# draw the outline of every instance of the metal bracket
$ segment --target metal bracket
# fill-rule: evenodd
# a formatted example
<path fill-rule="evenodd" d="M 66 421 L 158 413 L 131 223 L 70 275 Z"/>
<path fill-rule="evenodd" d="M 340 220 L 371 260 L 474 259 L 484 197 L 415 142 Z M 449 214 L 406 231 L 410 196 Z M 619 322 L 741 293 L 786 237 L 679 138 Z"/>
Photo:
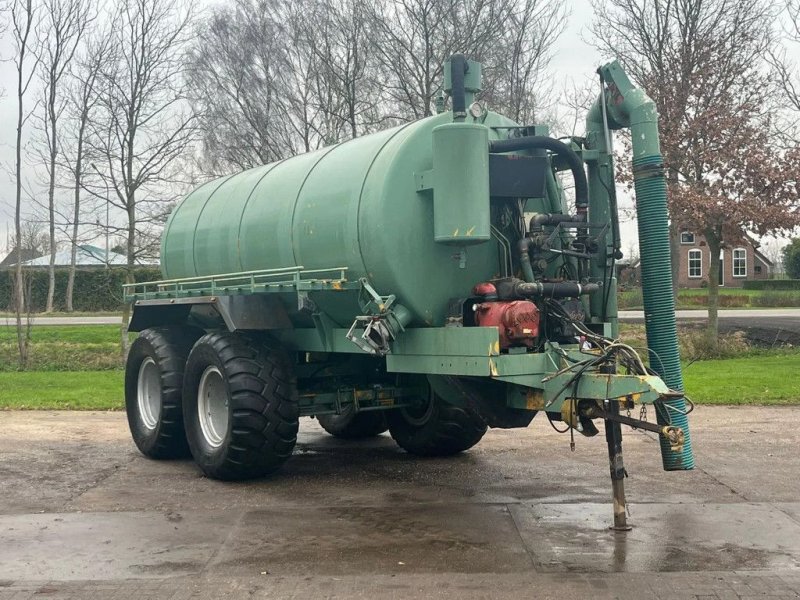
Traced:
<path fill-rule="evenodd" d="M 377 356 L 385 356 L 391 352 L 390 344 L 404 328 L 402 321 L 398 318 L 393 309 L 393 305 L 396 299 L 396 295 L 382 296 L 371 286 L 366 278 L 361 278 L 359 282 L 361 286 L 359 293 L 358 301 L 361 308 L 366 314 L 356 317 L 346 335 L 347 339 L 351 341 L 364 351 Z"/>

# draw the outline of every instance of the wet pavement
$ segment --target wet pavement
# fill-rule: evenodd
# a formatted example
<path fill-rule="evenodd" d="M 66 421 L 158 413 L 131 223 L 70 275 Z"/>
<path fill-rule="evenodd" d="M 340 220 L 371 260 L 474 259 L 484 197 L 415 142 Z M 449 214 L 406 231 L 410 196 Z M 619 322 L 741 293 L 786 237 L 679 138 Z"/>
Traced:
<path fill-rule="evenodd" d="M 222 483 L 203 478 L 190 461 L 154 462 L 140 456 L 130 441 L 123 413 L 0 412 L 0 598 L 312 598 L 509 597 L 532 598 L 636 598 L 683 599 L 800 598 L 800 435 L 792 425 L 800 416 L 800 408 L 699 407 L 691 424 L 698 468 L 691 472 L 663 473 L 656 439 L 646 432 L 625 432 L 631 533 L 611 532 L 610 488 L 604 439 L 578 439 L 575 453 L 570 453 L 568 437 L 554 432 L 543 418 L 525 430 L 492 430 L 475 449 L 455 458 L 421 460 L 401 452 L 387 434 L 366 442 L 339 441 L 327 435 L 312 420 L 303 419 L 296 455 L 276 477 L 251 483 Z"/>

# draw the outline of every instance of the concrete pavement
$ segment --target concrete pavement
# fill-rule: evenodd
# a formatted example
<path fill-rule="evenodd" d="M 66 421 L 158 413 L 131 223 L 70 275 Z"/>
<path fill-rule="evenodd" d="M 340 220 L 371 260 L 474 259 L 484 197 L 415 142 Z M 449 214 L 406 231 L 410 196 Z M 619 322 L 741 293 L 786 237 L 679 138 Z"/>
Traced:
<path fill-rule="evenodd" d="M 214 482 L 203 477 L 190 461 L 153 462 L 140 456 L 130 441 L 123 413 L 0 412 L 0 599 L 65 598 L 481 598 L 701 599 L 800 598 L 800 434 L 791 424 L 800 417 L 800 408 L 698 407 L 691 422 L 698 468 L 691 472 L 663 473 L 656 440 L 647 433 L 625 431 L 627 486 L 633 532 L 612 533 L 605 440 L 578 438 L 576 452 L 569 452 L 568 437 L 556 434 L 540 416 L 528 430 L 492 430 L 472 451 L 450 459 L 419 460 L 400 451 L 387 434 L 365 442 L 341 441 L 328 436 L 311 420 L 304 418 L 295 457 L 272 479 L 240 483 Z"/>

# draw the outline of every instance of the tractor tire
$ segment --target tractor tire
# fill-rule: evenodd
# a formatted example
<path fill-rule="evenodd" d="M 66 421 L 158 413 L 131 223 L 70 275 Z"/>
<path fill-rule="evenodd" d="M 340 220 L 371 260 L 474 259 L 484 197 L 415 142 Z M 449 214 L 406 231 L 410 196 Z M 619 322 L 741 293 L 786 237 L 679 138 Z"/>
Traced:
<path fill-rule="evenodd" d="M 337 415 L 333 414 L 317 416 L 317 420 L 324 430 L 335 437 L 343 439 L 363 439 L 377 436 L 388 430 L 385 411 L 352 412 L 352 408 Z"/>
<path fill-rule="evenodd" d="M 487 431 L 487 424 L 474 411 L 447 403 L 430 389 L 427 401 L 424 406 L 418 409 L 409 409 L 405 408 L 388 411 L 387 416 L 390 434 L 397 444 L 409 453 L 421 456 L 448 456 L 467 450 L 479 442 Z"/>
<path fill-rule="evenodd" d="M 164 327 L 143 330 L 130 347 L 126 363 L 125 380 L 125 398 L 127 418 L 134 443 L 145 456 L 156 459 L 176 458 L 189 456 L 189 450 L 184 432 L 182 406 L 182 391 L 184 370 L 189 353 L 194 343 L 202 334 L 201 330 L 188 327 Z"/>
<path fill-rule="evenodd" d="M 194 460 L 207 477 L 224 480 L 239 480 L 266 476 L 277 470 L 292 454 L 297 438 L 299 413 L 295 378 L 289 357 L 279 349 L 241 335 L 215 332 L 202 336 L 191 350 L 184 374 L 183 409 L 187 440 Z"/>

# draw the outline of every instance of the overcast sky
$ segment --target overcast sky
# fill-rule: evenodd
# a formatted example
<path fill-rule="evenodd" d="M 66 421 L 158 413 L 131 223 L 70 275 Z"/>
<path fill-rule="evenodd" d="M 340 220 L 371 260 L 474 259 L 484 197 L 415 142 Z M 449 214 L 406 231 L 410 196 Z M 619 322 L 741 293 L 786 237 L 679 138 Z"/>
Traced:
<path fill-rule="evenodd" d="M 579 83 L 589 80 L 595 81 L 595 70 L 603 61 L 601 56 L 583 40 L 588 37 L 588 28 L 593 13 L 590 0 L 566 0 L 570 13 L 566 30 L 557 43 L 551 70 L 555 91 L 563 90 L 571 81 Z M 2 167 L 0 174 L 0 258 L 5 254 L 7 232 L 13 230 L 14 183 L 13 172 L 16 116 L 16 74 L 13 63 L 9 60 L 0 61 L 0 86 L 6 91 L 0 102 L 0 163 Z M 622 245 L 623 251 L 637 242 L 635 220 L 627 219 L 621 225 Z M 5 40 L 0 41 L 0 56 L 6 59 L 13 55 L 8 33 Z M 622 207 L 631 205 L 631 201 L 620 188 Z M 35 179 L 28 168 L 28 184 L 35 185 Z"/>

